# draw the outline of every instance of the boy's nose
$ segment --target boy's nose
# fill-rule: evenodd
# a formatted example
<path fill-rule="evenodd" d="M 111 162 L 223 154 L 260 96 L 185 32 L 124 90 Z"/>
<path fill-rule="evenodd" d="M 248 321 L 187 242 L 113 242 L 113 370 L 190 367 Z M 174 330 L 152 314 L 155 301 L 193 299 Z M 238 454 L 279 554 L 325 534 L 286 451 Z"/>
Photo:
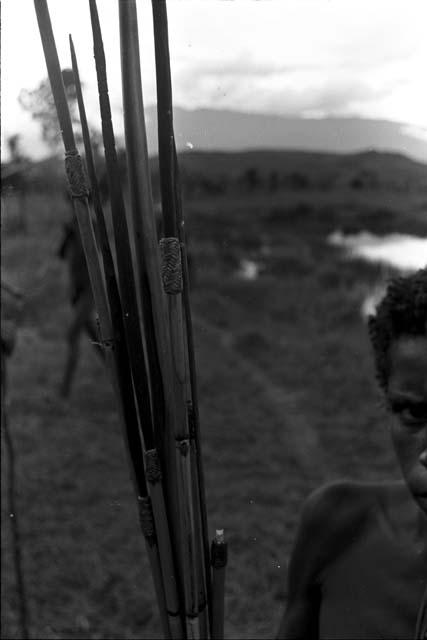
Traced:
<path fill-rule="evenodd" d="M 427 467 L 427 449 L 426 449 L 420 454 L 419 459 L 421 463 L 424 467 Z"/>

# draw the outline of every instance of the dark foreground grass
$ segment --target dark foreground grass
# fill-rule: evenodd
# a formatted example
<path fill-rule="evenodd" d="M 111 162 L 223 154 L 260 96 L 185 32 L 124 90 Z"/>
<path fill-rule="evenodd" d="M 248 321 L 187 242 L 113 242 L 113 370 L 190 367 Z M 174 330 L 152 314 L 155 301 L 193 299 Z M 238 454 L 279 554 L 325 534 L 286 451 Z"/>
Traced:
<path fill-rule="evenodd" d="M 344 476 L 362 479 L 382 479 L 398 476 L 388 439 L 386 417 L 375 387 L 366 333 L 358 311 L 366 290 L 380 277 L 380 269 L 346 261 L 323 243 L 327 234 L 341 224 L 383 232 L 387 222 L 392 230 L 422 232 L 422 202 L 403 198 L 378 215 L 378 207 L 391 196 L 375 194 L 374 199 L 339 192 L 322 200 L 311 195 L 294 202 L 282 195 L 189 204 L 189 226 L 198 279 L 193 298 L 210 531 L 225 526 L 230 549 L 226 598 L 226 638 L 272 638 L 286 600 L 286 570 L 302 500 L 318 484 Z M 28 295 L 15 352 L 10 362 L 9 420 L 17 452 L 18 507 L 22 529 L 24 569 L 33 638 L 160 638 L 160 629 L 149 568 L 139 527 L 115 406 L 107 377 L 89 342 L 84 341 L 77 379 L 69 402 L 58 399 L 57 392 L 65 357 L 64 333 L 70 316 L 65 268 L 54 256 L 66 210 L 60 201 L 39 197 L 34 200 L 26 236 L 9 231 L 6 219 L 3 241 L 3 272 Z M 2 483 L 2 637 L 20 638 L 5 487 Z M 244 282 L 233 274 L 240 257 L 264 260 L 264 270 L 258 280 Z M 6 474 L 3 448 L 2 478 Z"/>

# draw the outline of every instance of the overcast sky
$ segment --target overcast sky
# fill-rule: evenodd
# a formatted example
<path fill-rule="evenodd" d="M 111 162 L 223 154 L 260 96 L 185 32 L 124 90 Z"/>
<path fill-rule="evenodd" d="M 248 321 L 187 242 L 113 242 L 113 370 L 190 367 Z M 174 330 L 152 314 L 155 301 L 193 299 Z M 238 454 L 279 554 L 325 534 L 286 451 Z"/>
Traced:
<path fill-rule="evenodd" d="M 348 115 L 393 120 L 409 124 L 415 133 L 427 137 L 427 36 L 427 0 L 169 0 L 168 5 L 174 104 L 189 108 L 206 107 L 306 116 Z M 34 89 L 47 74 L 32 0 L 2 0 L 2 66 L 1 73 L 2 143 L 11 134 L 21 132 L 26 151 L 40 156 L 39 127 L 18 105 L 17 96 L 22 88 Z M 50 0 L 49 6 L 62 68 L 70 66 L 67 33 L 73 34 L 90 120 L 98 122 L 97 101 L 88 5 L 87 0 Z M 106 51 L 110 89 L 116 129 L 122 132 L 120 63 L 117 4 L 116 0 L 97 0 Z M 155 102 L 154 57 L 150 0 L 138 0 L 138 8 L 145 104 Z"/>

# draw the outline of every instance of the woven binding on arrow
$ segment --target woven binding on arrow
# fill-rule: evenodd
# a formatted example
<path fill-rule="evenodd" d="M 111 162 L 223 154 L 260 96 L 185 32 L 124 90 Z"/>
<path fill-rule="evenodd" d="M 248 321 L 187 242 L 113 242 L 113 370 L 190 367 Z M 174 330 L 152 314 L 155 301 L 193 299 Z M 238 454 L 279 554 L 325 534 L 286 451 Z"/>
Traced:
<path fill-rule="evenodd" d="M 152 449 L 145 452 L 146 471 L 146 475 L 147 481 L 151 484 L 155 484 L 162 480 L 162 475 L 159 457 L 156 449 Z"/>
<path fill-rule="evenodd" d="M 75 151 L 65 155 L 65 167 L 72 198 L 88 197 L 89 193 L 83 168 L 82 160 L 79 154 Z"/>
<path fill-rule="evenodd" d="M 183 289 L 182 267 L 181 260 L 181 250 L 178 238 L 172 237 L 162 238 L 159 243 L 162 262 L 161 269 L 161 275 L 165 294 L 174 295 L 181 293 Z"/>
<path fill-rule="evenodd" d="M 138 496 L 139 516 L 141 528 L 144 536 L 148 543 L 152 546 L 156 541 L 153 513 L 152 511 L 151 500 L 149 496 L 143 496 L 145 497 Z"/>

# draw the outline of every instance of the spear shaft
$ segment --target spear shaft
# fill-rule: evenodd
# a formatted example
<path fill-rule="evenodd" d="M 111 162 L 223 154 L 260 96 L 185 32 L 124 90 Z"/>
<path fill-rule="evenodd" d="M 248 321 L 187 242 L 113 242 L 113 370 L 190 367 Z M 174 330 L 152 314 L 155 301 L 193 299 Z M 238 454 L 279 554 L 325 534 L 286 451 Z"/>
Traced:
<path fill-rule="evenodd" d="M 135 242 L 141 283 L 147 282 L 147 287 L 143 302 L 145 306 L 148 319 L 145 323 L 146 332 L 154 329 L 154 338 L 152 342 L 156 344 L 163 383 L 165 410 L 165 423 L 160 435 L 161 454 L 164 467 L 169 521 L 172 529 L 175 559 L 180 557 L 179 545 L 181 540 L 179 499 L 176 481 L 177 473 L 175 438 L 185 436 L 187 427 L 183 398 L 179 388 L 181 384 L 176 365 L 182 366 L 172 352 L 169 330 L 169 318 L 160 277 L 160 263 L 151 191 L 151 178 L 149 165 L 144 117 L 144 109 L 141 84 L 136 5 L 134 0 L 120 1 L 119 6 L 123 95 L 126 145 L 129 163 L 129 182 L 135 233 Z"/>
<path fill-rule="evenodd" d="M 211 613 L 212 591 L 210 564 L 210 556 L 205 484 L 200 429 L 200 423 L 196 366 L 194 339 L 190 299 L 190 283 L 184 221 L 182 210 L 182 206 L 179 169 L 175 145 L 174 144 L 175 170 L 175 181 L 176 215 L 177 225 L 182 254 L 183 276 L 183 298 L 188 354 L 191 394 L 191 401 L 189 408 L 190 436 L 194 440 L 195 448 L 194 454 L 197 470 L 197 480 L 198 484 L 196 492 L 201 515 L 201 531 L 204 561 L 205 581 L 209 620 L 212 625 Z"/>
<path fill-rule="evenodd" d="M 141 525 L 144 534 L 154 582 L 165 637 L 171 637 L 171 630 L 169 623 L 166 597 L 159 551 L 164 546 L 158 537 L 163 535 L 163 531 L 159 528 L 155 529 L 153 518 L 157 510 L 158 500 L 151 501 L 148 495 L 144 471 L 144 456 L 140 436 L 133 390 L 131 372 L 129 366 L 129 355 L 126 345 L 125 329 L 123 321 L 120 298 L 114 268 L 99 192 L 88 127 L 76 57 L 72 40 L 70 35 L 70 43 L 73 69 L 75 76 L 78 103 L 89 176 L 92 188 L 92 197 L 99 227 L 105 274 L 112 312 L 113 326 L 116 332 L 116 365 L 119 372 L 120 389 L 122 393 L 128 449 L 131 465 L 137 480 L 137 491 Z"/>
<path fill-rule="evenodd" d="M 113 366 L 111 353 L 112 333 L 109 309 L 105 292 L 93 228 L 88 203 L 88 193 L 81 159 L 76 149 L 74 135 L 67 101 L 48 8 L 46 0 L 34 0 L 35 8 L 51 86 L 56 108 L 65 150 L 65 166 L 72 194 L 74 211 L 77 218 L 84 251 L 86 257 L 92 289 L 99 317 L 100 325 L 101 341 L 104 347 L 109 368 L 113 372 Z"/>
<path fill-rule="evenodd" d="M 145 448 L 150 449 L 154 448 L 153 416 L 151 402 L 146 400 L 152 397 L 145 362 L 145 353 L 139 321 L 137 299 L 126 215 L 120 181 L 114 132 L 113 130 L 107 80 L 105 56 L 98 14 L 95 0 L 89 0 L 94 46 L 94 51 L 98 83 L 99 100 L 108 179 L 109 184 L 118 269 L 118 275 L 126 337 L 141 427 L 143 433 Z"/>
<path fill-rule="evenodd" d="M 134 234 L 134 242 L 139 280 L 141 302 L 147 351 L 147 358 L 152 388 L 154 413 L 157 418 L 155 425 L 155 433 L 160 455 L 164 462 L 163 447 L 165 436 L 165 419 L 164 402 L 168 403 L 169 394 L 167 390 L 170 386 L 163 380 L 166 367 L 164 363 L 168 352 L 167 336 L 163 321 L 165 304 L 161 289 L 156 225 L 154 218 L 151 188 L 151 178 L 149 169 L 143 110 L 142 97 L 138 90 L 140 85 L 139 52 L 135 50 L 138 36 L 136 10 L 133 2 L 119 2 L 119 12 L 124 118 L 130 194 Z"/>
<path fill-rule="evenodd" d="M 104 145 L 111 199 L 119 278 L 127 341 L 134 383 L 135 392 L 141 400 L 140 388 L 151 383 L 150 390 L 151 407 L 147 403 L 139 405 L 146 453 L 147 476 L 159 546 L 160 560 L 169 626 L 172 638 L 182 638 L 182 633 L 175 570 L 172 559 L 171 544 L 166 516 L 161 468 L 157 462 L 148 470 L 147 455 L 151 452 L 157 459 L 153 426 L 158 424 L 158 430 L 162 429 L 163 413 L 163 396 L 159 397 L 160 386 L 155 378 L 157 371 L 155 367 L 157 354 L 150 360 L 152 346 L 150 341 L 143 343 L 141 329 L 139 324 L 135 280 L 131 255 L 125 207 L 119 177 L 118 166 L 108 89 L 105 55 L 98 13 L 95 0 L 89 0 L 93 37 Z M 145 345 L 148 357 L 148 371 L 153 374 L 150 379 L 145 368 Z M 150 411 L 150 424 L 145 423 L 144 418 Z"/>
<path fill-rule="evenodd" d="M 101 204 L 96 173 L 83 97 L 77 60 L 72 39 L 70 35 L 70 44 L 71 54 L 81 126 L 85 151 L 86 164 L 91 185 L 91 193 L 98 226 L 99 237 L 102 254 L 106 286 L 110 305 L 115 344 L 114 354 L 125 426 L 128 445 L 127 449 L 132 462 L 131 467 L 133 471 L 138 495 L 143 496 L 147 494 L 144 473 L 144 461 L 137 414 L 130 370 L 120 298 L 111 251 L 108 238 L 103 209 Z"/>
<path fill-rule="evenodd" d="M 172 87 L 170 61 L 167 11 L 166 0 L 152 0 L 155 45 L 158 116 L 159 160 L 165 235 L 178 236 L 180 244 L 183 279 L 182 296 L 184 311 L 191 393 L 191 402 L 189 419 L 192 438 L 195 446 L 194 458 L 198 485 L 197 489 L 198 507 L 200 511 L 202 542 L 204 562 L 204 580 L 210 616 L 211 588 L 210 557 L 204 473 L 202 461 L 195 355 L 189 291 L 189 280 L 187 254 L 179 175 L 179 171 L 174 134 L 173 119 Z"/>
<path fill-rule="evenodd" d="M 76 148 L 67 101 L 47 4 L 46 0 L 35 0 L 35 8 L 50 81 L 58 116 L 66 154 L 66 168 L 72 190 L 74 210 L 77 218 L 91 282 L 92 289 L 99 316 L 102 343 L 106 352 L 106 360 L 112 379 L 113 387 L 118 396 L 122 420 L 124 415 L 122 402 L 112 354 L 111 325 L 93 229 L 88 205 L 87 192 L 82 164 Z M 158 554 L 150 501 L 147 495 L 143 466 L 140 462 L 140 441 L 131 435 L 129 441 L 132 448 L 132 458 L 136 471 L 133 476 L 139 495 L 139 513 L 150 562 L 153 568 L 153 578 L 161 612 L 165 610 L 160 573 L 156 568 L 158 564 Z M 170 637 L 166 616 L 162 616 L 166 622 L 164 629 L 165 636 Z M 132 408 L 128 406 L 125 414 L 129 418 Z M 126 432 L 135 435 L 135 430 Z"/>

